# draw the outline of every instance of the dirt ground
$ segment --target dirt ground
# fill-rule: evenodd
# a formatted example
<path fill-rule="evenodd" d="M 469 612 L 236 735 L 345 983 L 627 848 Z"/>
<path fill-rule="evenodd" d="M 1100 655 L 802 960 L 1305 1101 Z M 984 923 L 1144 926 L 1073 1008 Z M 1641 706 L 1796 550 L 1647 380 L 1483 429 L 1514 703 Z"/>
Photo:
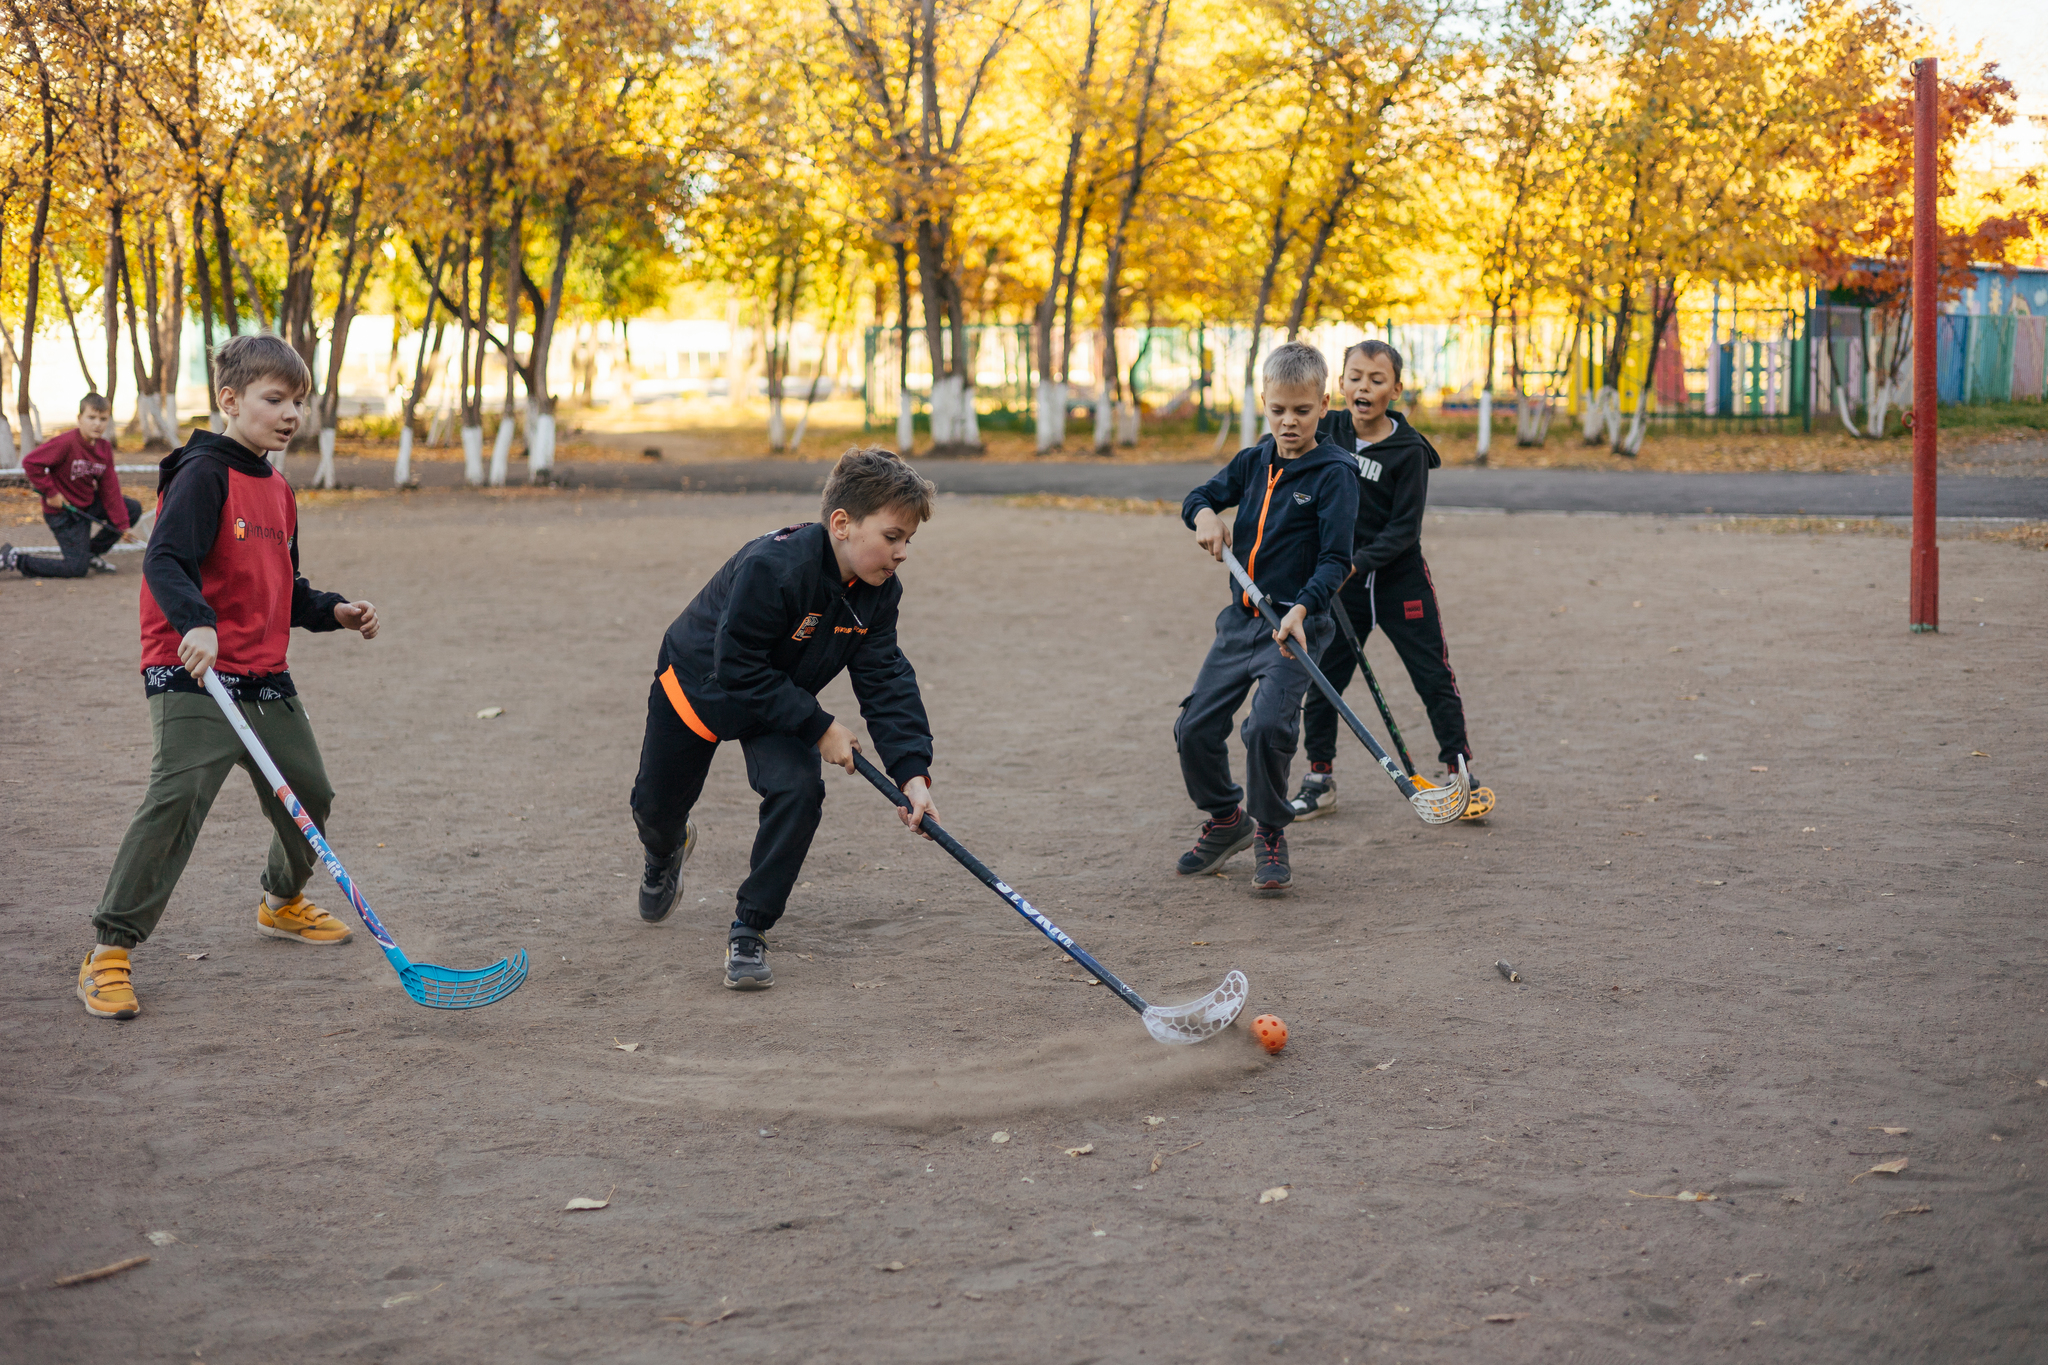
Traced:
<path fill-rule="evenodd" d="M 324 496 L 303 512 L 304 563 L 313 582 L 376 600 L 385 636 L 298 635 L 292 659 L 337 787 L 333 843 L 412 957 L 470 968 L 528 949 L 530 981 L 491 1009 L 449 1014 L 411 1006 L 367 935 L 331 951 L 258 938 L 251 920 L 266 829 L 239 777 L 224 792 L 160 932 L 136 954 L 144 1015 L 124 1026 L 87 1018 L 71 992 L 92 908 L 149 763 L 131 558 L 117 579 L 1 584 L 1 856 L 0 1356 L 10 1361 L 1327 1361 L 2012 1361 L 2048 1359 L 2048 928 L 2043 924 L 2048 556 L 2015 543 L 1946 542 L 1942 634 L 1905 632 L 1906 542 L 1879 536 L 1771 535 L 1651 518 L 1433 515 L 1425 529 L 1484 778 L 1502 798 L 1490 823 L 1426 829 L 1345 739 L 1337 813 L 1293 832 L 1296 891 L 1255 902 L 1245 857 L 1192 882 L 1169 870 L 1194 830 L 1168 731 L 1227 588 L 1174 520 L 945 499 L 907 566 L 903 637 L 931 699 L 943 819 L 968 845 L 1144 994 L 1184 999 L 1239 966 L 1293 1041 L 1270 1059 L 1238 1028 L 1201 1048 L 1169 1049 L 855 779 L 829 772 L 826 820 L 773 949 L 774 990 L 740 997 L 718 987 L 723 931 L 753 825 L 739 754 L 715 764 L 682 906 L 668 925 L 642 926 L 631 901 L 640 858 L 625 809 L 659 632 L 744 538 L 810 514 L 793 498 L 516 493 Z M 1427 731 L 1389 650 L 1374 645 L 1411 741 Z M 49 1280 L 147 1253 L 150 1264 L 74 1289 Z"/>

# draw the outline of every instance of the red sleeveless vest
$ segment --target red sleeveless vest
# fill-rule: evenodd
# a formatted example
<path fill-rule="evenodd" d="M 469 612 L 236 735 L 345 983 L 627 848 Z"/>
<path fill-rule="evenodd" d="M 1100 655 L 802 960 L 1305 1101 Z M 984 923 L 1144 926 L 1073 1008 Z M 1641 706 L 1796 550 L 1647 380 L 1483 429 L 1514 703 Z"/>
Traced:
<path fill-rule="evenodd" d="M 201 565 L 201 594 L 217 614 L 218 668 L 226 675 L 244 677 L 285 672 L 295 579 L 290 546 L 296 530 L 296 507 L 292 488 L 280 471 L 264 479 L 232 470 L 215 543 Z M 145 580 L 140 591 L 141 666 L 179 665 L 177 647 L 182 637 L 164 617 Z"/>

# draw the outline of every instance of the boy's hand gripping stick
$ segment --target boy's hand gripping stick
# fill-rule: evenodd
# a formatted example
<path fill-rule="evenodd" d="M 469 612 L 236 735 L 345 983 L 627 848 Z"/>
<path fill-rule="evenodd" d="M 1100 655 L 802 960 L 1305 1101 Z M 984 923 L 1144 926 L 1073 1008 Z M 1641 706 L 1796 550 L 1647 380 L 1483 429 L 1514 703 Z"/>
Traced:
<path fill-rule="evenodd" d="M 481 970 L 457 970 L 409 960 L 384 928 L 286 782 L 214 669 L 208 669 L 202 679 L 205 687 L 227 717 L 264 778 L 341 888 L 397 973 L 406 992 L 416 1004 L 441 1009 L 464 1009 L 488 1005 L 517 989 L 527 976 L 528 960 L 523 948 L 510 959 Z"/>
<path fill-rule="evenodd" d="M 928 815 L 915 827 L 944 849 L 1056 945 L 1139 1014 L 1152 1038 L 1163 1043 L 1189 1044 L 1202 1042 L 1227 1028 L 1242 1011 L 1248 996 L 1248 978 L 1233 968 L 1215 989 L 1194 1001 L 1172 1006 L 1151 1005 L 1104 967 L 975 857 Z M 858 772 L 903 810 L 912 809 L 909 799 L 856 748 L 853 757 Z"/>
<path fill-rule="evenodd" d="M 1469 792 L 1461 777 L 1457 784 L 1439 787 L 1408 776 L 1394 763 L 1339 694 L 1307 650 L 1296 649 L 1312 680 L 1426 824 L 1447 824 L 1460 818 L 1469 802 Z M 1231 575 L 1276 632 L 1282 621 L 1271 603 L 1227 546 L 1222 555 Z"/>

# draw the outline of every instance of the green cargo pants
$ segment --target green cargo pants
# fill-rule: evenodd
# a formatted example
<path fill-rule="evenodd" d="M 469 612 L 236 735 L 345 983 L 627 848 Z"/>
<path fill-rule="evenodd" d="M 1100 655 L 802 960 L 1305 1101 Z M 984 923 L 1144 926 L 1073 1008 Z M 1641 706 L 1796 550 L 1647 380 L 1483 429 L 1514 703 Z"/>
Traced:
<path fill-rule="evenodd" d="M 99 945 L 132 948 L 153 932 L 185 867 L 213 801 L 234 765 L 250 772 L 263 810 L 274 830 L 261 887 L 281 901 L 299 894 L 319 864 L 316 854 L 247 755 L 235 731 L 210 695 L 168 692 L 149 697 L 153 753 L 148 790 L 123 839 L 93 923 Z M 242 703 L 242 712 L 311 819 L 325 834 L 333 793 L 301 698 Z"/>

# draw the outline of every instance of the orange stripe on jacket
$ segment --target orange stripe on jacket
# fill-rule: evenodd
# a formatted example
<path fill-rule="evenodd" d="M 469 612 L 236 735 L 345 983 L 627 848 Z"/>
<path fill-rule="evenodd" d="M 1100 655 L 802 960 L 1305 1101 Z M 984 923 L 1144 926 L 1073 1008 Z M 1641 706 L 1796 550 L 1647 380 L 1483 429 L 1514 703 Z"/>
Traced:
<path fill-rule="evenodd" d="M 691 730 L 707 743 L 718 743 L 718 737 L 704 724 L 690 704 L 676 676 L 674 668 L 670 666 L 659 675 L 659 680 L 677 714 Z"/>

